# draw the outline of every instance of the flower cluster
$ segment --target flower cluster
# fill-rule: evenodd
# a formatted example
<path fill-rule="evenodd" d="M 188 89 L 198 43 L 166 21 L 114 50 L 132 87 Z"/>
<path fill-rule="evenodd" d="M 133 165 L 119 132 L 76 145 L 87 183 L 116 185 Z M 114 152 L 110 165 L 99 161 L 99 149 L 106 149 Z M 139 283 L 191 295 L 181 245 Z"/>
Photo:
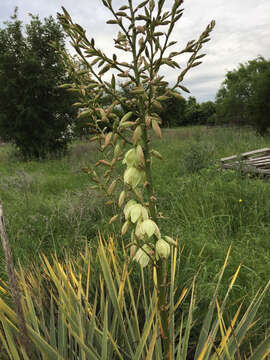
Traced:
<path fill-rule="evenodd" d="M 135 247 L 136 252 L 133 259 L 139 263 L 143 267 L 147 266 L 151 258 L 154 260 L 158 260 L 159 258 L 166 259 L 170 254 L 170 245 L 169 238 L 165 240 L 161 238 L 160 230 L 157 225 L 149 216 L 148 208 L 134 200 L 129 200 L 125 206 L 124 209 L 125 222 L 122 228 L 122 234 L 125 234 L 129 226 L 133 225 L 132 235 L 131 233 L 132 242 Z M 123 161 L 127 168 L 124 174 L 124 182 L 128 185 L 130 185 L 133 190 L 139 185 L 143 184 L 145 180 L 145 172 L 143 166 L 144 157 L 142 149 L 140 145 L 137 146 L 129 150 L 126 154 Z"/>

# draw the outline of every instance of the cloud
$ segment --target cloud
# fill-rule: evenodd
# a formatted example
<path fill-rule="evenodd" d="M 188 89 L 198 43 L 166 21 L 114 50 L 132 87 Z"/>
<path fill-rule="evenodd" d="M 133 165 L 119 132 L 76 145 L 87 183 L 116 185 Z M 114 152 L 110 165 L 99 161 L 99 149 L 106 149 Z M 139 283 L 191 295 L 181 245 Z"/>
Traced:
<path fill-rule="evenodd" d="M 204 52 L 208 54 L 203 60 L 203 64 L 191 71 L 185 81 L 185 85 L 189 87 L 193 95 L 200 101 L 214 99 L 216 93 L 224 78 L 227 71 L 237 68 L 240 63 L 246 62 L 260 55 L 270 59 L 269 39 L 270 35 L 270 22 L 269 18 L 270 0 L 239 0 L 235 1 L 217 0 L 185 0 L 184 5 L 185 10 L 183 16 L 177 25 L 171 40 L 177 40 L 179 48 L 183 48 L 188 40 L 196 39 L 212 19 L 216 19 L 216 26 L 211 36 L 212 40 L 205 45 Z M 113 46 L 113 39 L 117 34 L 117 27 L 105 24 L 110 17 L 110 13 L 102 4 L 102 0 L 77 0 L 74 4 L 74 0 L 3 0 L 0 6 L 0 22 L 6 21 L 13 12 L 15 6 L 19 6 L 19 16 L 24 22 L 28 21 L 28 13 L 38 14 L 42 18 L 51 15 L 56 16 L 57 12 L 61 11 L 61 6 L 66 7 L 74 21 L 84 27 L 87 31 L 89 38 L 94 37 L 96 44 L 108 54 L 116 52 Z M 164 74 L 171 83 L 178 74 L 167 69 Z M 112 0 L 116 7 L 127 3 L 127 0 Z M 173 1 L 167 0 L 165 4 L 171 5 Z M 180 58 L 180 63 L 186 58 Z M 143 1 L 134 0 L 136 3 Z"/>

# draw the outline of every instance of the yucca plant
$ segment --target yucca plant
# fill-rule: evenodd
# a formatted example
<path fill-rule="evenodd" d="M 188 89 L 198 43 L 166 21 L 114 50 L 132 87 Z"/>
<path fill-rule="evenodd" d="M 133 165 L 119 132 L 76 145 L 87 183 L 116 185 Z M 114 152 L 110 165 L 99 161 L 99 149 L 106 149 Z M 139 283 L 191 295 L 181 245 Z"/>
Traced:
<path fill-rule="evenodd" d="M 145 287 L 145 274 L 142 270 L 139 292 L 134 292 L 133 287 L 132 263 L 128 262 L 122 263 L 117 256 L 118 250 L 112 238 L 107 243 L 100 238 L 97 262 L 88 245 L 78 259 L 67 258 L 61 263 L 56 256 L 50 262 L 44 255 L 41 260 L 42 266 L 27 272 L 21 268 L 17 275 L 22 291 L 22 305 L 26 322 L 26 326 L 31 342 L 31 358 L 17 346 L 17 336 L 19 336 L 18 321 L 16 314 L 8 304 L 8 299 L 3 301 L 3 294 L 7 298 L 7 289 L 1 288 L 0 307 L 0 319 L 1 325 L 0 338 L 9 359 L 41 359 L 60 360 L 91 359 L 95 360 L 120 359 L 163 359 L 162 341 L 159 323 L 157 289 L 150 290 Z M 239 317 L 241 305 L 230 322 L 227 326 L 223 314 L 231 291 L 236 280 L 240 267 L 233 276 L 223 301 L 218 301 L 218 292 L 229 257 L 229 252 L 220 273 L 218 281 L 198 338 L 192 352 L 190 351 L 192 334 L 194 323 L 193 315 L 196 304 L 196 296 L 195 279 L 189 287 L 183 289 L 176 294 L 175 278 L 180 262 L 180 253 L 174 248 L 170 256 L 171 281 L 168 290 L 170 295 L 168 304 L 169 330 L 172 342 L 170 358 L 179 360 L 194 359 L 214 360 L 223 359 L 264 359 L 270 351 L 270 338 L 264 340 L 259 347 L 248 356 L 239 356 L 242 342 L 248 329 L 252 327 L 261 300 L 270 285 L 258 293 L 241 319 Z M 185 314 L 178 310 L 184 302 L 189 304 L 189 311 Z"/>
<path fill-rule="evenodd" d="M 162 103 L 172 97 L 183 98 L 179 91 L 190 92 L 182 83 L 187 72 L 199 65 L 204 54 L 200 53 L 204 43 L 210 40 L 209 36 L 215 25 L 213 20 L 196 40 L 189 41 L 182 50 L 171 51 L 172 46 L 176 45 L 177 41 L 171 41 L 171 36 L 176 24 L 183 15 L 182 0 L 174 0 L 168 9 L 166 0 L 145 0 L 141 2 L 128 0 L 117 11 L 113 6 L 113 0 L 102 0 L 103 4 L 111 14 L 112 18 L 106 24 L 118 25 L 119 31 L 114 41 L 116 49 L 125 53 L 126 61 L 119 60 L 116 54 L 108 55 L 97 47 L 94 38 L 89 40 L 84 29 L 79 24 L 74 24 L 67 10 L 63 8 L 63 14 L 57 15 L 78 56 L 75 62 L 65 51 L 61 52 L 73 82 L 61 86 L 77 93 L 79 101 L 73 105 L 80 109 L 78 118 L 89 118 L 89 126 L 99 149 L 103 156 L 94 167 L 87 169 L 95 188 L 102 190 L 105 196 L 105 203 L 113 206 L 115 213 L 108 222 L 123 221 L 122 234 L 126 238 L 131 257 L 143 267 L 150 266 L 153 273 L 153 284 L 157 289 L 157 308 L 163 355 L 165 359 L 171 356 L 173 343 L 169 329 L 168 290 L 169 279 L 167 261 L 170 255 L 171 248 L 176 246 L 175 240 L 160 232 L 159 223 L 161 215 L 156 205 L 156 195 L 151 166 L 154 157 L 162 159 L 161 153 L 151 147 L 149 130 L 153 130 L 157 136 L 161 137 L 161 120 L 159 113 L 163 108 Z M 165 66 L 178 71 L 175 82 L 171 85 L 159 74 Z M 182 70 L 175 58 L 184 54 L 189 55 L 186 64 Z M 118 89 L 117 78 L 126 81 L 120 86 L 127 89 L 130 96 L 123 95 Z M 126 166 L 121 177 L 115 170 L 118 162 Z M 113 100 L 109 106 L 103 107 L 103 96 L 108 96 Z M 120 107 L 127 112 L 120 118 L 115 110 Z M 100 167 L 104 167 L 104 172 L 100 174 Z M 105 80 L 105 75 L 109 75 L 109 79 Z"/>

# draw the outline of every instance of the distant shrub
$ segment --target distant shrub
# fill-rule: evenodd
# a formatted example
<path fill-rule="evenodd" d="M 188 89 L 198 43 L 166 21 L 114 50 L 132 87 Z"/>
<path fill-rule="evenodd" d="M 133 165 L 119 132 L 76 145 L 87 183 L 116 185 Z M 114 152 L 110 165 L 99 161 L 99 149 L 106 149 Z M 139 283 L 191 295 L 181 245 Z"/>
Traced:
<path fill-rule="evenodd" d="M 180 161 L 179 167 L 180 171 L 180 175 L 184 175 L 186 173 L 190 174 L 195 173 L 196 173 L 202 169 L 208 167 L 211 163 L 212 162 L 211 155 L 211 150 L 209 145 L 199 143 L 195 142 L 192 142 L 186 149 Z"/>

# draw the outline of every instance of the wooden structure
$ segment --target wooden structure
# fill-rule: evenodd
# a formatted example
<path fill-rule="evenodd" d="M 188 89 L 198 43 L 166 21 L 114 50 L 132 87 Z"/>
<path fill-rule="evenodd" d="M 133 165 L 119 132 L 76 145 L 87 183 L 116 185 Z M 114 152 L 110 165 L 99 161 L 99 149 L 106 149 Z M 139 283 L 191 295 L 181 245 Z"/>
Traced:
<path fill-rule="evenodd" d="M 227 169 L 235 169 L 240 171 L 244 173 L 251 173 L 260 174 L 269 177 L 270 175 L 270 147 L 261 149 L 227 157 L 221 159 L 221 164 L 222 168 Z"/>

